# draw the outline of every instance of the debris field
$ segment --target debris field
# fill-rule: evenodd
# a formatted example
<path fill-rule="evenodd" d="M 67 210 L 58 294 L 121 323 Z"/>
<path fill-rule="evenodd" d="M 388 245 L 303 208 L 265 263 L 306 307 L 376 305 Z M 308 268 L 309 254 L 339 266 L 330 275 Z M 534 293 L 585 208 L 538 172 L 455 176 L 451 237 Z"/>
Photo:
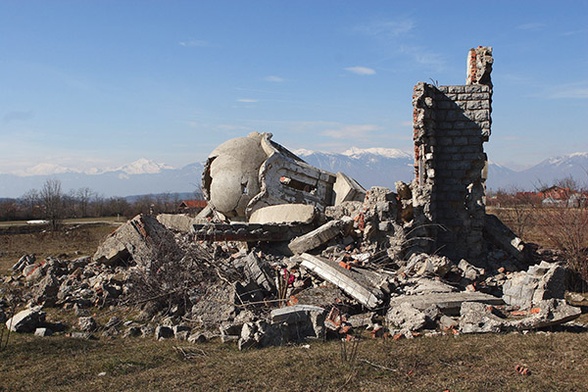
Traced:
<path fill-rule="evenodd" d="M 376 338 L 411 338 L 422 335 L 529 331 L 569 323 L 581 315 L 581 309 L 568 304 L 564 298 L 568 272 L 561 260 L 524 242 L 485 209 L 485 186 L 487 159 L 482 146 L 490 137 L 492 89 L 492 47 L 479 47 L 469 51 L 466 85 L 440 86 L 418 83 L 413 94 L 413 120 L 415 151 L 415 179 L 409 184 L 397 182 L 395 191 L 382 187 L 365 188 L 343 173 L 332 173 L 310 166 L 265 133 L 255 133 L 223 143 L 208 156 L 201 186 L 209 205 L 196 216 L 181 214 L 137 215 L 106 238 L 93 255 L 67 260 L 51 257 L 37 261 L 34 255 L 25 255 L 15 263 L 3 283 L 25 289 L 26 308 L 10 315 L 6 302 L 0 302 L 0 318 L 11 331 L 46 336 L 62 332 L 78 338 L 140 336 L 201 342 L 214 338 L 235 343 L 242 349 L 329 338 L 353 339 L 368 334 Z M 47 321 L 44 309 L 53 307 L 76 313 L 77 325 Z M 123 311 L 100 326 L 92 315 L 95 308 Z"/>

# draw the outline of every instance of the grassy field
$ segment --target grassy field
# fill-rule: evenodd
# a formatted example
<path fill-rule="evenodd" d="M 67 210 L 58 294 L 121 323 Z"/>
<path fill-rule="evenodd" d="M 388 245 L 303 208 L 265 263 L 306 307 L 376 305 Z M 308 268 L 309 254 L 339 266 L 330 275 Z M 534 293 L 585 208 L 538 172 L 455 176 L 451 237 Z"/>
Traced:
<path fill-rule="evenodd" d="M 188 390 L 249 391 L 550 391 L 587 391 L 588 377 L 584 370 L 588 367 L 588 334 L 565 332 L 539 332 L 526 334 L 437 336 L 398 340 L 365 338 L 360 341 L 355 359 L 345 360 L 341 354 L 342 343 L 338 341 L 309 341 L 307 345 L 277 347 L 239 352 L 234 344 L 226 344 L 216 341 L 196 345 L 172 340 L 159 342 L 149 338 L 82 340 L 59 336 L 44 338 L 21 334 L 11 334 L 7 348 L 0 352 L 0 391 L 184 391 Z M 97 246 L 116 226 L 109 224 L 86 224 L 70 226 L 57 233 L 0 228 L 0 271 L 3 275 L 19 257 L 26 253 L 36 253 L 39 259 L 50 255 L 70 258 L 93 254 Z M 59 320 L 60 309 L 51 309 L 47 318 L 51 321 Z M 522 375 L 514 371 L 517 365 L 528 367 L 530 375 Z"/>
<path fill-rule="evenodd" d="M 67 222 L 62 231 L 52 232 L 43 227 L 33 226 L 28 226 L 22 222 L 18 222 L 11 225 L 7 223 L 0 225 L 0 275 L 7 274 L 9 268 L 24 254 L 36 254 L 37 259 L 41 260 L 49 255 L 66 259 L 72 259 L 84 255 L 93 255 L 99 245 L 108 234 L 114 231 L 120 222 L 109 220 L 97 223 L 93 220 L 92 222 L 86 221 Z"/>
<path fill-rule="evenodd" d="M 6 351 L 0 353 L 0 391 L 184 391 L 188 390 L 217 391 L 496 391 L 585 391 L 588 380 L 585 370 L 588 365 L 588 334 L 559 333 L 533 334 L 439 336 L 396 341 L 365 339 L 360 342 L 356 361 L 343 361 L 340 354 L 341 342 L 309 342 L 308 346 L 289 346 L 239 352 L 234 345 L 215 342 L 196 345 L 172 341 L 159 342 L 142 338 L 91 341 L 60 337 L 38 338 L 28 335 L 14 336 Z M 515 371 L 516 364 L 528 367 L 530 375 L 521 375 Z"/>

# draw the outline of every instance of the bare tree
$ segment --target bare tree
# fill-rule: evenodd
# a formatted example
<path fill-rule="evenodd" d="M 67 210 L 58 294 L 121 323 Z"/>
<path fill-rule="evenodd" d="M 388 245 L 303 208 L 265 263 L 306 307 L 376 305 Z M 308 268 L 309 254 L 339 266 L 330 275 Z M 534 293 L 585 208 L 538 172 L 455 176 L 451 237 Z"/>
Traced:
<path fill-rule="evenodd" d="M 45 182 L 40 192 L 40 199 L 44 207 L 45 217 L 50 223 L 52 229 L 56 230 L 63 219 L 65 210 L 63 200 L 64 196 L 61 189 L 61 182 L 56 179 L 47 179 Z"/>
<path fill-rule="evenodd" d="M 22 202 L 25 209 L 25 217 L 32 218 L 39 218 L 40 196 L 38 190 L 34 189 L 31 189 L 24 194 L 20 199 Z"/>
<path fill-rule="evenodd" d="M 561 251 L 566 260 L 567 265 L 580 278 L 575 288 L 586 292 L 588 281 L 588 228 L 588 205 L 581 200 L 588 192 L 587 188 L 582 188 L 576 180 L 570 177 L 555 181 L 554 185 L 564 189 L 564 203 L 544 206 L 540 210 L 538 225 L 553 247 Z M 573 195 L 578 197 L 577 202 L 571 202 Z"/>
<path fill-rule="evenodd" d="M 88 187 L 83 187 L 78 189 L 75 193 L 75 198 L 77 202 L 79 210 L 78 212 L 80 217 L 87 217 L 90 203 L 92 199 L 97 194 Z"/>

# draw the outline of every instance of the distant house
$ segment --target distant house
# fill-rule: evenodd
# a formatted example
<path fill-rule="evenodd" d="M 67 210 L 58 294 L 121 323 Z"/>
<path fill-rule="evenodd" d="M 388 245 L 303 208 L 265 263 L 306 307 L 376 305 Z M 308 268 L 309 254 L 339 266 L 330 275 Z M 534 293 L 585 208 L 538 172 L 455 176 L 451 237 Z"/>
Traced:
<path fill-rule="evenodd" d="M 542 200 L 542 204 L 546 206 L 563 207 L 578 207 L 586 205 L 587 195 L 585 194 L 574 191 L 566 187 L 552 186 L 537 193 Z"/>
<path fill-rule="evenodd" d="M 567 187 L 553 186 L 537 192 L 517 192 L 513 194 L 504 192 L 499 192 L 487 199 L 487 205 L 491 206 L 509 208 L 523 206 L 529 207 L 532 206 L 558 207 L 588 207 L 588 193 L 574 191 Z"/>
<path fill-rule="evenodd" d="M 204 209 L 207 205 L 207 201 L 205 200 L 184 200 L 179 204 L 178 208 L 178 212 L 188 214 L 197 214 Z"/>

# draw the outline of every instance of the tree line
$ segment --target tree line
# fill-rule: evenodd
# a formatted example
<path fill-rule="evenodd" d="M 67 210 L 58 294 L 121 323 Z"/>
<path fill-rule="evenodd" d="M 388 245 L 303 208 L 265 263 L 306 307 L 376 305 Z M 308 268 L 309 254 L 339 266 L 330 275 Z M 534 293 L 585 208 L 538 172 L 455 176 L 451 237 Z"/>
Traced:
<path fill-rule="evenodd" d="M 123 197 L 104 197 L 87 187 L 73 189 L 68 192 L 64 192 L 60 181 L 56 179 L 47 179 L 41 189 L 31 189 L 17 199 L 6 199 L 0 200 L 0 221 L 25 220 L 47 220 L 54 230 L 63 219 L 79 218 L 106 217 L 116 216 L 130 218 L 140 213 L 175 213 L 181 201 L 177 194 L 168 193 L 155 195 L 144 195 L 130 200 Z M 198 198 L 196 192 L 194 198 Z"/>

